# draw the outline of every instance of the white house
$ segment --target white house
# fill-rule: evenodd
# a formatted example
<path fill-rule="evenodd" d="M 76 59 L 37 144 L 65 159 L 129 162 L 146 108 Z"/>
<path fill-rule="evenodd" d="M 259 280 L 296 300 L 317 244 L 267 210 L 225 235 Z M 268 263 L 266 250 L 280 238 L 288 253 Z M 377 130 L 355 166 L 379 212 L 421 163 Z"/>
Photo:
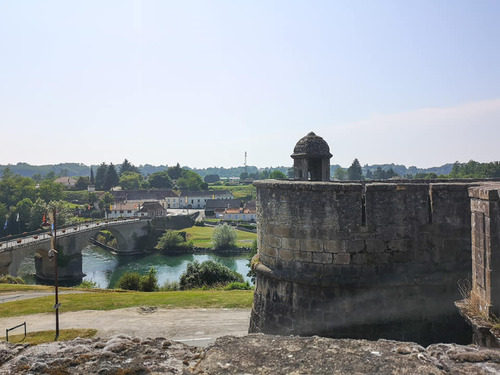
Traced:
<path fill-rule="evenodd" d="M 170 191 L 165 193 L 165 197 L 163 199 L 162 204 L 166 209 L 171 208 L 180 208 L 180 199 L 178 195 L 174 192 L 170 190 Z"/>
<path fill-rule="evenodd" d="M 127 202 L 118 202 L 111 205 L 111 211 L 109 212 L 107 217 L 110 219 L 114 218 L 127 217 L 137 217 L 142 204 L 142 202 L 134 201 L 129 201 Z"/>
<path fill-rule="evenodd" d="M 214 212 L 216 213 L 216 218 L 226 221 L 249 221 L 256 222 L 256 210 L 252 209 L 244 208 L 237 209 L 231 208 L 227 208 L 223 210 L 218 209 Z"/>
<path fill-rule="evenodd" d="M 67 188 L 74 188 L 76 184 L 77 180 L 74 179 L 70 177 L 61 177 L 53 181 L 55 182 L 63 185 Z"/>
<path fill-rule="evenodd" d="M 233 195 L 228 191 L 182 191 L 180 195 L 179 206 L 181 208 L 197 208 L 201 209 L 205 208 L 207 201 L 211 199 L 233 199 Z"/>

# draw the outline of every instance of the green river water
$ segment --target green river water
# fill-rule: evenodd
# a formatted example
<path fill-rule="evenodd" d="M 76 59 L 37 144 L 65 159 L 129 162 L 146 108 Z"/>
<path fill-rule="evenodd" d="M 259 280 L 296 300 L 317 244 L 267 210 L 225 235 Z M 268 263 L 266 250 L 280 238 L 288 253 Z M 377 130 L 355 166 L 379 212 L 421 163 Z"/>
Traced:
<path fill-rule="evenodd" d="M 244 280 L 251 280 L 246 276 L 249 270 L 248 265 L 248 254 L 228 255 L 204 254 L 164 255 L 158 254 L 145 254 L 125 256 L 123 255 L 115 255 L 108 251 L 92 245 L 89 245 L 82 250 L 82 265 L 83 271 L 86 275 L 83 279 L 95 282 L 99 288 L 113 288 L 116 283 L 123 273 L 129 271 L 144 274 L 152 267 L 156 269 L 160 287 L 166 282 L 179 281 L 181 275 L 185 270 L 188 263 L 196 260 L 200 262 L 211 260 L 218 262 L 243 275 Z M 19 272 L 19 276 L 23 277 L 27 283 L 36 283 L 34 276 L 34 259 L 26 259 L 21 265 Z"/>

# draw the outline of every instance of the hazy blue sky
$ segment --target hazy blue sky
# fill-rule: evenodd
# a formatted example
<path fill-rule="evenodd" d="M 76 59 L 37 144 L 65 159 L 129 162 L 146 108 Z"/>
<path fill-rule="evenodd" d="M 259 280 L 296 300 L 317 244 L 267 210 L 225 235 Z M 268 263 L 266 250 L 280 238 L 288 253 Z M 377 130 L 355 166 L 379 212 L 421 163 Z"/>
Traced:
<path fill-rule="evenodd" d="M 421 0 L 367 1 L 139 1 L 42 1 L 0 0 L 0 164 L 23 162 L 34 164 L 69 162 L 94 163 L 106 162 L 121 163 L 125 157 L 135 164 L 179 164 L 198 167 L 243 165 L 246 150 L 249 165 L 265 166 L 292 165 L 290 155 L 297 140 L 312 130 L 329 142 L 333 163 L 348 166 L 356 156 L 362 164 L 395 163 L 428 167 L 453 162 L 500 160 L 500 1 Z"/>

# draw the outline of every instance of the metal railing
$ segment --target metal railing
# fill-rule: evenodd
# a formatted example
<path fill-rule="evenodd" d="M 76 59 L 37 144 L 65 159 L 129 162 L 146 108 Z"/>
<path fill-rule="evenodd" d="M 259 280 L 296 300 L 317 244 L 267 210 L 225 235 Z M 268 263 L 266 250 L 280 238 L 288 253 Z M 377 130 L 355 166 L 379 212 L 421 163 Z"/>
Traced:
<path fill-rule="evenodd" d="M 21 234 L 0 238 L 0 252 L 22 246 L 50 239 L 50 235 L 45 231 L 35 231 L 33 232 L 28 232 Z M 57 229 L 57 235 L 60 237 L 72 234 L 76 232 L 82 232 L 94 229 L 102 225 L 104 227 L 112 225 L 118 225 L 134 221 L 139 221 L 139 218 L 129 218 L 125 219 L 111 219 L 95 221 L 88 221 L 81 223 L 68 225 Z"/>
<path fill-rule="evenodd" d="M 24 338 L 20 341 L 24 341 L 26 339 L 27 331 L 26 326 L 26 322 L 23 323 L 18 325 L 14 327 L 7 329 L 6 330 L 6 340 L 8 343 L 9 339 L 9 331 L 11 331 L 20 327 L 24 326 Z"/>

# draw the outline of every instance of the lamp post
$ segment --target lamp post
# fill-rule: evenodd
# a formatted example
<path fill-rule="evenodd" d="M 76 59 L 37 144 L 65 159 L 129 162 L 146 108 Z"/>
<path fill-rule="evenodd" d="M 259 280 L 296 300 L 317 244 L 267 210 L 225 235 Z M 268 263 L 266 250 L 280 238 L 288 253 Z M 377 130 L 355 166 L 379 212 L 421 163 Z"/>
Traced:
<path fill-rule="evenodd" d="M 52 212 L 49 212 L 49 217 L 52 224 L 52 228 L 50 233 L 51 237 L 51 248 L 48 252 L 48 259 L 54 261 L 54 268 L 55 290 L 55 302 L 54 306 L 56 318 L 56 327 L 55 342 L 59 336 L 59 309 L 60 305 L 58 299 L 58 263 L 57 240 L 57 227 L 56 208 L 52 208 Z M 46 229 L 50 227 L 50 223 L 47 222 L 45 214 L 41 226 Z"/>

